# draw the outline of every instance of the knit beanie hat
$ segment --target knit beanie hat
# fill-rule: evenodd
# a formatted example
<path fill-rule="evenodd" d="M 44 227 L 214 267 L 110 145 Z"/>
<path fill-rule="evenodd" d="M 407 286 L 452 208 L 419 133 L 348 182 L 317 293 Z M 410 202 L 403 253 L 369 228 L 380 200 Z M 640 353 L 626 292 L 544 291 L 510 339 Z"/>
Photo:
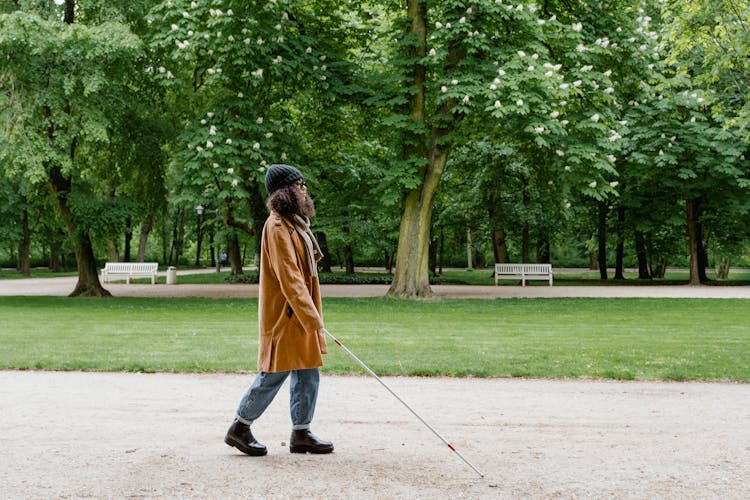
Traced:
<path fill-rule="evenodd" d="M 302 173 L 296 168 L 292 166 L 284 164 L 272 164 L 268 169 L 265 178 L 265 186 L 269 196 L 278 189 L 291 184 L 298 180 L 303 178 Z"/>

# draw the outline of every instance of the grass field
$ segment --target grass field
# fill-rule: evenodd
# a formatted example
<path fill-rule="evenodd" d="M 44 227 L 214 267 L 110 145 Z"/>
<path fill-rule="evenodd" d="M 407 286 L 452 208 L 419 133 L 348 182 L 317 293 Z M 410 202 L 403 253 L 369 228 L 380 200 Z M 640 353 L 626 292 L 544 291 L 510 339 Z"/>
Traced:
<path fill-rule="evenodd" d="M 379 374 L 502 377 L 585 377 L 646 380 L 725 380 L 750 381 L 750 307 L 745 299 L 529 299 L 408 301 L 384 298 L 332 299 L 325 300 L 325 319 L 329 330 Z M 1 297 L 0 306 L 0 369 L 29 369 L 198 372 L 255 370 L 257 351 L 257 299 L 149 299 L 145 298 L 77 299 L 58 297 Z M 361 369 L 331 342 L 324 370 L 330 373 L 357 373 Z"/>

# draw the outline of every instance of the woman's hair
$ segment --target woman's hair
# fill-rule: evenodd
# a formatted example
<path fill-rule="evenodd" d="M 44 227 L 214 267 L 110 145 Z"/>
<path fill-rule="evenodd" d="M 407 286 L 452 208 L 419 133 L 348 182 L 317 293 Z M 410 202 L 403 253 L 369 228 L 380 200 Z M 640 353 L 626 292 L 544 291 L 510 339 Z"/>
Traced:
<path fill-rule="evenodd" d="M 301 193 L 296 189 L 294 185 L 288 185 L 274 191 L 267 200 L 267 207 L 271 210 L 275 211 L 285 218 L 290 218 L 295 214 L 307 217 L 315 217 L 315 208 L 313 200 L 305 193 Z"/>
<path fill-rule="evenodd" d="M 288 218 L 295 214 L 300 214 L 299 198 L 295 188 L 293 185 L 288 185 L 278 189 L 271 194 L 267 201 L 267 207 L 271 210 L 275 211 L 285 218 Z"/>

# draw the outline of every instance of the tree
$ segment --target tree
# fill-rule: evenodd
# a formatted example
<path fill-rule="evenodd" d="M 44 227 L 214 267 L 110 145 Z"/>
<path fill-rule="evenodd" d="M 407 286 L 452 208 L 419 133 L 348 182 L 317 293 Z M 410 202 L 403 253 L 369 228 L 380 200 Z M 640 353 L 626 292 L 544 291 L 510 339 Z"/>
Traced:
<path fill-rule="evenodd" d="M 60 7 L 47 6 L 41 12 L 21 11 L 0 15 L 0 56 L 5 62 L 0 80 L 3 89 L 1 110 L 3 117 L 3 160 L 9 164 L 16 175 L 24 175 L 32 184 L 46 184 L 55 199 L 76 257 L 79 275 L 78 283 L 71 295 L 100 296 L 110 294 L 99 284 L 97 263 L 94 253 L 92 234 L 103 230 L 109 222 L 96 194 L 96 183 L 77 155 L 89 145 L 108 143 L 108 129 L 118 120 L 126 103 L 134 98 L 128 83 L 129 75 L 138 70 L 138 63 L 142 56 L 140 42 L 123 23 L 108 21 L 90 25 L 76 22 L 76 14 L 85 22 L 85 9 L 78 9 L 74 0 L 67 0 Z"/>

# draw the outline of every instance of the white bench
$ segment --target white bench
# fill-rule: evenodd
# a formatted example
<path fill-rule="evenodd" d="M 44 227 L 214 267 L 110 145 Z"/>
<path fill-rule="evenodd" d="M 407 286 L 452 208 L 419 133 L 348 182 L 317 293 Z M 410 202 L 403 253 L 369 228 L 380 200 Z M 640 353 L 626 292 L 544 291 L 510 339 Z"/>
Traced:
<path fill-rule="evenodd" d="M 538 279 L 548 280 L 550 287 L 553 283 L 553 273 L 551 264 L 520 264 L 496 263 L 494 275 L 496 287 L 498 284 L 498 279 L 520 278 L 522 282 L 522 286 L 525 286 L 527 280 Z"/>
<path fill-rule="evenodd" d="M 156 276 L 158 268 L 158 263 L 139 263 L 107 262 L 102 270 L 102 280 L 106 283 L 110 277 L 124 276 L 126 279 L 126 283 L 130 284 L 132 278 L 139 277 L 151 278 L 151 283 L 156 285 Z"/>

